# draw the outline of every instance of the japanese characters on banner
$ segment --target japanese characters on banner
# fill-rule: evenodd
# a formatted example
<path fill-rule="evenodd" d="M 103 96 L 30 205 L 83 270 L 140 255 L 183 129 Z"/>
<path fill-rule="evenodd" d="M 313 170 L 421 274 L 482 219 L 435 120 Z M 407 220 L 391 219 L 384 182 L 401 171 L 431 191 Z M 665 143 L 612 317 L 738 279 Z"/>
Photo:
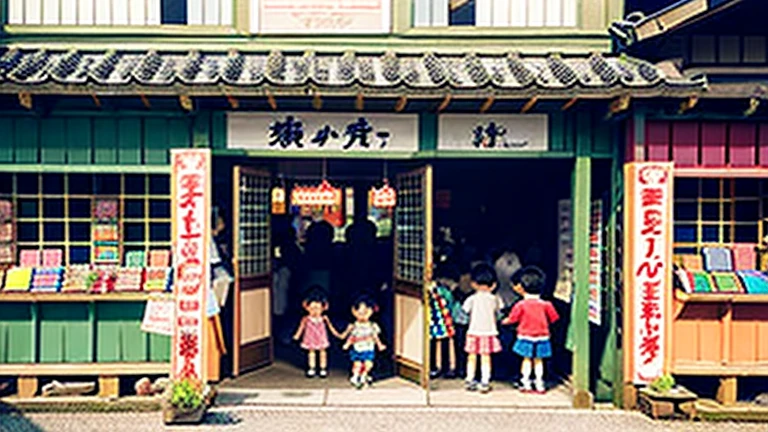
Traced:
<path fill-rule="evenodd" d="M 306 151 L 323 151 L 414 152 L 418 151 L 418 119 L 416 115 L 352 113 L 228 113 L 228 147 L 233 148 L 255 150 L 270 150 L 287 152 Z"/>
<path fill-rule="evenodd" d="M 548 151 L 548 118 L 546 114 L 510 114 L 488 115 L 447 114 L 438 116 L 438 150 L 527 151 Z"/>
<path fill-rule="evenodd" d="M 671 163 L 631 163 L 624 166 L 627 189 L 625 196 L 625 207 L 627 211 L 625 229 L 625 250 L 628 254 L 624 261 L 627 292 L 625 298 L 625 328 L 628 339 L 625 344 L 629 350 L 625 369 L 630 381 L 639 384 L 646 384 L 665 373 L 665 361 L 667 337 L 665 318 L 669 311 L 668 304 L 672 288 L 671 283 L 672 245 L 671 232 L 672 222 L 673 167 Z"/>
<path fill-rule="evenodd" d="M 597 200 L 592 203 L 591 213 L 590 244 L 589 299 L 589 321 L 594 324 L 601 325 L 602 303 L 601 305 L 602 285 L 602 263 L 603 241 L 602 235 L 603 219 L 603 209 L 602 200 Z"/>
<path fill-rule="evenodd" d="M 391 1 L 387 0 L 283 0 L 260 0 L 258 7 L 260 26 L 259 31 L 263 33 L 289 33 L 293 34 L 310 33 L 388 33 L 390 29 Z"/>
<path fill-rule="evenodd" d="M 204 344 L 203 339 L 206 333 L 207 303 L 210 283 L 208 253 L 211 239 L 210 226 L 210 151 L 206 149 L 171 150 L 172 178 L 172 209 L 174 226 L 173 241 L 175 318 L 172 341 L 171 379 L 181 379 L 185 378 L 205 381 L 205 370 L 203 350 Z"/>

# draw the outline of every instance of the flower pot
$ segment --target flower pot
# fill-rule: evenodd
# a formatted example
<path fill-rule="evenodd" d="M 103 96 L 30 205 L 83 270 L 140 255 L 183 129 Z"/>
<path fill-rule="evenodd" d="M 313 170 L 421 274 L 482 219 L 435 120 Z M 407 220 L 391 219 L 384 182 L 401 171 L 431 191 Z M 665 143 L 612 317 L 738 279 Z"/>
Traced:
<path fill-rule="evenodd" d="M 200 405 L 197 409 L 191 410 L 183 410 L 171 405 L 167 405 L 163 407 L 163 415 L 164 423 L 168 425 L 179 424 L 198 424 L 202 421 L 205 411 L 205 405 Z"/>

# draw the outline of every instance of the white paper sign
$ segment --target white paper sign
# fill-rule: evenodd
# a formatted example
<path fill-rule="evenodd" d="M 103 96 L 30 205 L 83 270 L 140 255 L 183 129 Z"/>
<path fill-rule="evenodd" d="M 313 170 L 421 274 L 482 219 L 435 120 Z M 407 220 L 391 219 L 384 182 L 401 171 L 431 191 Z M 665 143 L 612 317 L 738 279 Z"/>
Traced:
<path fill-rule="evenodd" d="M 173 319 L 175 302 L 171 299 L 151 299 L 147 301 L 143 318 L 141 325 L 141 330 L 148 333 L 152 333 L 170 336 L 173 334 Z"/>
<path fill-rule="evenodd" d="M 276 152 L 317 151 L 351 151 L 384 152 L 398 151 L 413 152 L 418 151 L 418 116 L 408 114 L 330 113 L 229 113 L 227 122 L 228 126 L 228 148 L 259 150 L 272 150 Z"/>
<path fill-rule="evenodd" d="M 672 217 L 673 172 L 671 163 L 632 163 L 625 166 L 625 175 L 627 191 L 625 195 L 625 207 L 628 212 L 627 232 L 625 250 L 631 253 L 625 259 L 626 296 L 630 304 L 625 305 L 630 321 L 625 331 L 629 333 L 630 361 L 631 366 L 627 372 L 632 382 L 645 385 L 665 373 L 666 339 L 665 316 L 669 311 L 667 302 L 672 289 L 671 283 L 672 245 L 671 235 Z"/>
<path fill-rule="evenodd" d="M 261 33 L 284 33 L 302 34 L 335 33 L 362 34 L 389 33 L 391 23 L 390 12 L 391 0 L 259 0 L 260 29 Z"/>
<path fill-rule="evenodd" d="M 438 150 L 504 151 L 548 151 L 548 118 L 546 114 L 509 114 L 487 115 L 446 114 L 439 116 Z"/>

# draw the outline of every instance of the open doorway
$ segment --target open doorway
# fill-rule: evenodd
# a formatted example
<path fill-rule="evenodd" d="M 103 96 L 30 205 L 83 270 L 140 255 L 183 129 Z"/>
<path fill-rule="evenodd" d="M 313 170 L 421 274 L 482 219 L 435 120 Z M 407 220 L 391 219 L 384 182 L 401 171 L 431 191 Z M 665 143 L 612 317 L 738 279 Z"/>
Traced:
<path fill-rule="evenodd" d="M 511 288 L 510 277 L 520 266 L 534 265 L 542 269 L 547 277 L 541 298 L 553 301 L 560 318 L 551 328 L 552 357 L 545 361 L 545 378 L 549 390 L 547 404 L 570 405 L 570 394 L 562 387 L 562 377 L 570 372 L 570 354 L 565 347 L 571 309 L 565 302 L 554 300 L 553 295 L 560 267 L 558 245 L 558 206 L 561 201 L 570 199 L 573 162 L 561 160 L 540 160 L 478 159 L 438 161 L 435 165 L 435 279 L 450 289 L 453 303 L 460 306 L 473 292 L 469 280 L 470 268 L 481 261 L 492 265 L 498 278 L 497 294 L 503 299 L 502 315 L 506 317 L 512 307 L 522 296 Z M 467 355 L 464 350 L 467 326 L 462 320 L 453 320 L 452 329 L 434 328 L 446 325 L 433 315 L 430 332 L 432 359 L 430 366 L 432 401 L 439 401 L 446 398 L 466 397 L 463 393 L 466 374 Z M 493 398 L 498 398 L 506 393 L 512 396 L 520 380 L 521 358 L 511 351 L 516 338 L 515 327 L 497 324 L 502 351 L 492 355 Z"/>
<path fill-rule="evenodd" d="M 355 320 L 351 310 L 363 298 L 376 304 L 376 310 L 371 319 L 381 329 L 380 338 L 386 348 L 377 353 L 371 375 L 375 384 L 387 381 L 395 375 L 395 288 L 393 283 L 394 251 L 394 208 L 375 206 L 370 197 L 371 188 L 381 188 L 390 175 L 394 184 L 398 167 L 379 161 L 353 160 L 281 160 L 223 160 L 216 168 L 233 173 L 230 188 L 234 193 L 231 202 L 233 218 L 232 238 L 237 283 L 231 315 L 232 327 L 223 329 L 235 355 L 225 361 L 236 378 L 228 384 L 237 387 L 268 389 L 346 388 L 350 386 L 350 352 L 343 349 L 344 341 L 336 338 L 329 326 L 327 331 L 326 368 L 318 354 L 311 369 L 303 333 L 296 341 L 297 330 L 307 312 L 302 304 L 310 297 L 327 300 L 328 308 L 325 315 L 335 330 L 341 333 Z M 332 204 L 296 204 L 294 192 L 327 184 L 339 199 Z"/>

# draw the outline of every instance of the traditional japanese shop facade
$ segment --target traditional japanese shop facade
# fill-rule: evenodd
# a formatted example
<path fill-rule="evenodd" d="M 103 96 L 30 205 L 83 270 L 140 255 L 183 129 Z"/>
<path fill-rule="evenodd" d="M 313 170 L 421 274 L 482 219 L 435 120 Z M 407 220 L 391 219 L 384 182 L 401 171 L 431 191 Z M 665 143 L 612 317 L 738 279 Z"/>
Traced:
<path fill-rule="evenodd" d="M 719 385 L 700 390 L 728 405 L 737 399 L 737 381 L 766 376 L 766 291 L 764 252 L 766 233 L 765 180 L 768 164 L 766 116 L 761 107 L 762 88 L 751 73 L 766 65 L 766 33 L 754 14 L 763 7 L 755 2 L 727 2 L 690 8 L 694 2 L 684 2 L 631 23 L 616 24 L 615 28 L 624 51 L 660 62 L 677 58 L 681 75 L 708 74 L 709 90 L 701 96 L 636 104 L 626 128 L 626 161 L 631 163 L 627 169 L 627 235 L 625 254 L 627 288 L 624 293 L 624 380 L 631 384 L 646 383 L 664 372 L 694 382 L 708 382 L 699 378 L 718 378 Z M 656 24 L 674 16 L 675 26 L 662 27 Z"/>

